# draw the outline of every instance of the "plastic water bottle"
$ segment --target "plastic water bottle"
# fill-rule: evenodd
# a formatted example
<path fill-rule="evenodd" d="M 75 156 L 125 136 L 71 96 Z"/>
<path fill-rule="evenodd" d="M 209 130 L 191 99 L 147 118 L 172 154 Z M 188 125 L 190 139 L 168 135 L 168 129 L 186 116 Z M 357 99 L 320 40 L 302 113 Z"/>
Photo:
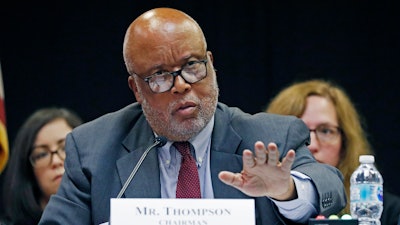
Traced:
<path fill-rule="evenodd" d="M 382 213 L 383 207 L 383 179 L 380 173 L 376 168 L 374 164 L 375 160 L 374 156 L 370 155 L 361 155 L 359 158 L 360 165 L 353 173 L 350 180 L 350 209 L 352 217 L 358 219 L 360 225 L 380 225 L 380 218 Z"/>

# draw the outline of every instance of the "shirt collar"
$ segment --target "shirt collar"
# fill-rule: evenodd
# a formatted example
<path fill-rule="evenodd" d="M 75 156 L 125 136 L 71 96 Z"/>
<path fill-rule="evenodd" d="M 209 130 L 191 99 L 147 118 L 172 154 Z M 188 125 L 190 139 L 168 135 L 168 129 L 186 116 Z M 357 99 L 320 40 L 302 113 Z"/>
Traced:
<path fill-rule="evenodd" d="M 199 161 L 199 159 L 203 159 L 207 150 L 209 149 L 210 145 L 211 137 L 213 129 L 214 123 L 214 116 L 213 116 L 206 126 L 195 136 L 190 139 L 189 142 L 191 143 L 195 150 L 196 157 L 196 161 Z M 170 149 L 173 142 L 172 142 L 168 140 L 166 144 L 160 148 L 159 149 L 160 153 L 169 159 L 170 159 Z M 155 136 L 159 136 L 156 133 Z M 197 162 L 200 163 L 202 162 Z"/>

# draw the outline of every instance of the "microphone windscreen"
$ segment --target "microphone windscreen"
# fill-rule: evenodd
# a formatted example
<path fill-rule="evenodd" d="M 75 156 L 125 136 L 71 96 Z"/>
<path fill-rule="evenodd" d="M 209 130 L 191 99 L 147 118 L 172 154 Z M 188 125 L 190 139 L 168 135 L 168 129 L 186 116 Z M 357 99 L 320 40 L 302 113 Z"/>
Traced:
<path fill-rule="evenodd" d="M 158 145 L 156 146 L 160 147 L 164 146 L 167 142 L 167 138 L 163 136 L 159 136 L 155 138 L 155 142 L 158 142 Z"/>

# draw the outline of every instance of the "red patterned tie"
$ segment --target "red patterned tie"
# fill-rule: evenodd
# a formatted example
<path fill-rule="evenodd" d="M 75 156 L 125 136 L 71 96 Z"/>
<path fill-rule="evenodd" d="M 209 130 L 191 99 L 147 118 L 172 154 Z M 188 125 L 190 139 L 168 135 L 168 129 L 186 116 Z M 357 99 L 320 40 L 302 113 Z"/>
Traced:
<path fill-rule="evenodd" d="M 176 191 L 176 198 L 201 198 L 200 184 L 199 179 L 197 167 L 195 159 L 192 156 L 190 152 L 190 142 L 175 142 L 174 145 L 182 156 L 181 166 L 180 169 L 178 179 Z"/>

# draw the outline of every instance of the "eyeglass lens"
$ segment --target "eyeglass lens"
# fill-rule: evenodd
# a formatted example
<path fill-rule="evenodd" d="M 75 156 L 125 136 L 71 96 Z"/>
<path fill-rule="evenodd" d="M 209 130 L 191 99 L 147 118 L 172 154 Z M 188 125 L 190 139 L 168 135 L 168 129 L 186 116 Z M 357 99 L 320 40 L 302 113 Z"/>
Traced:
<path fill-rule="evenodd" d="M 310 131 L 314 131 L 317 137 L 320 141 L 329 143 L 335 141 L 336 141 L 340 134 L 340 130 L 338 127 L 329 125 L 318 125 L 314 130 L 310 130 Z"/>
<path fill-rule="evenodd" d="M 206 66 L 207 60 L 202 60 L 198 61 L 192 61 L 184 65 L 181 70 L 173 72 L 166 72 L 145 78 L 149 85 L 151 90 L 156 93 L 164 92 L 169 90 L 173 87 L 176 76 L 181 75 L 184 80 L 188 83 L 192 84 L 201 80 L 205 78 L 207 74 L 207 70 Z"/>
<path fill-rule="evenodd" d="M 48 148 L 44 147 L 41 147 L 35 148 L 31 155 L 29 159 L 33 167 L 43 167 L 51 164 L 52 161 L 55 154 L 61 159 L 64 160 L 66 155 L 65 153 L 64 144 L 63 144 L 59 146 L 57 150 L 53 151 Z"/>

